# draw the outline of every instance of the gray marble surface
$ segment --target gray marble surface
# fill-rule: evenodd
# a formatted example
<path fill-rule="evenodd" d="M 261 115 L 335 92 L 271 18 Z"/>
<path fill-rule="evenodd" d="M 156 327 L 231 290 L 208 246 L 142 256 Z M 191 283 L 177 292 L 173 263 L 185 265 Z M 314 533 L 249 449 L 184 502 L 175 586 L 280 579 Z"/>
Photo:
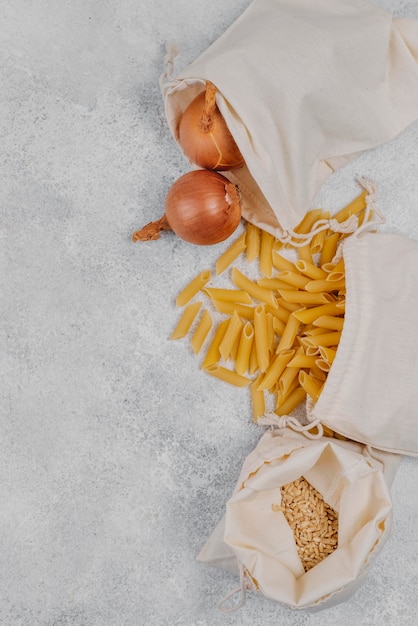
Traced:
<path fill-rule="evenodd" d="M 359 592 L 344 604 L 317 614 L 296 613 L 252 593 L 239 613 L 221 615 L 215 605 L 237 583 L 231 575 L 196 562 L 196 556 L 221 516 L 244 458 L 260 438 L 260 429 L 251 423 L 248 394 L 202 374 L 187 343 L 168 340 L 179 315 L 173 300 L 195 271 L 211 267 L 226 243 L 205 249 L 187 244 L 168 232 L 159 242 L 132 244 L 132 231 L 160 215 L 169 185 L 189 168 L 169 134 L 158 84 L 167 42 L 180 45 L 179 70 L 193 60 L 239 16 L 250 0 L 153 0 L 0 0 L 0 377 L 0 624 L 7 626 L 185 626 L 294 624 L 299 625 L 415 625 L 418 606 L 418 461 L 405 457 L 393 483 L 394 532 Z M 331 209 L 342 208 L 355 194 L 357 176 L 370 176 L 379 186 L 379 205 L 387 219 L 384 229 L 418 239 L 418 127 L 415 123 L 394 140 L 363 155 L 328 179 L 315 203 Z M 418 0 L 374 0 L 377 4 L 399 15 L 418 18 Z"/>

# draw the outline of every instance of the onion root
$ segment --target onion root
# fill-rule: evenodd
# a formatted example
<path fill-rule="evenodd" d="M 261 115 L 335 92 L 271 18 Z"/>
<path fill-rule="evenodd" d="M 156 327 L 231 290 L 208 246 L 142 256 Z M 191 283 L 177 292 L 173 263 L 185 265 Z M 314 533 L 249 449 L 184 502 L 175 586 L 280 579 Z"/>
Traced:
<path fill-rule="evenodd" d="M 145 241 L 156 240 L 160 238 L 160 231 L 172 230 L 169 224 L 165 214 L 161 218 L 154 222 L 150 222 L 144 226 L 141 230 L 137 230 L 133 232 L 132 238 L 133 242 L 141 241 Z"/>

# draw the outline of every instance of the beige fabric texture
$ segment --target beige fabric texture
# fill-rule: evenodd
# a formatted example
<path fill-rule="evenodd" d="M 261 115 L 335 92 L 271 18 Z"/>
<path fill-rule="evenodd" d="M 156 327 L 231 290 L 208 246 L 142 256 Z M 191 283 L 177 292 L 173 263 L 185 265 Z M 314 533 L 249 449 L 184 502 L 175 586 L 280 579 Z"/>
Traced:
<path fill-rule="evenodd" d="M 360 236 L 351 236 L 346 239 L 342 248 L 346 274 L 346 307 L 344 325 L 336 357 L 329 372 L 325 385 L 317 403 L 307 402 L 307 413 L 310 421 L 318 420 L 340 434 L 383 450 L 414 456 L 418 454 L 418 242 L 400 235 L 384 233 L 365 233 Z"/>
<path fill-rule="evenodd" d="M 220 603 L 220 608 L 233 611 L 245 602 L 245 588 L 256 590 L 271 599 L 293 608 L 320 610 L 344 601 L 353 594 L 369 571 L 371 565 L 390 534 L 392 526 L 392 507 L 389 486 L 399 464 L 399 456 L 385 453 L 375 457 L 373 450 L 360 444 L 323 437 L 317 440 L 308 440 L 301 434 L 281 430 L 266 432 L 244 462 L 234 493 L 227 503 L 225 515 L 200 553 L 198 559 L 229 571 L 244 572 L 239 590 L 242 600 L 238 603 L 231 598 Z M 338 548 L 329 556 L 305 574 L 299 558 L 293 534 L 282 513 L 274 510 L 272 504 L 280 502 L 280 486 L 302 476 L 323 495 L 325 501 L 337 511 L 339 516 Z"/>
<path fill-rule="evenodd" d="M 243 217 L 279 238 L 286 238 L 310 208 L 316 192 L 331 173 L 364 151 L 390 140 L 418 118 L 418 20 L 393 18 L 391 14 L 363 0 L 255 0 L 236 22 L 197 59 L 174 78 L 166 76 L 162 83 L 167 119 L 174 137 L 178 141 L 178 124 L 184 110 L 198 92 L 202 91 L 206 80 L 212 81 L 218 88 L 217 103 L 245 159 L 246 167 L 225 174 L 241 189 Z"/>

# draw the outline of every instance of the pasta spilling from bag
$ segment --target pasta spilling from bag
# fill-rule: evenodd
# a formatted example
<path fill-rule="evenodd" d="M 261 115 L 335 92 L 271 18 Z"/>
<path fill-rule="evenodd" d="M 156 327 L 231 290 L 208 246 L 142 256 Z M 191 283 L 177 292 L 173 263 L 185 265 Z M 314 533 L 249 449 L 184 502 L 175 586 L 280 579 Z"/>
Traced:
<path fill-rule="evenodd" d="M 345 304 L 345 274 L 344 259 L 340 258 L 339 247 L 348 234 L 343 227 L 339 233 L 325 228 L 320 230 L 310 243 L 295 249 L 286 246 L 271 235 L 248 222 L 245 229 L 217 260 L 215 270 L 216 278 L 230 268 L 230 286 L 218 287 L 212 284 L 214 278 L 211 270 L 207 269 L 198 274 L 177 297 L 176 304 L 184 310 L 170 338 L 177 339 L 189 336 L 192 349 L 197 356 L 204 352 L 201 368 L 208 374 L 239 387 L 249 387 L 255 421 L 264 415 L 268 407 L 273 407 L 276 416 L 287 416 L 309 396 L 314 401 L 318 400 L 335 357 L 344 324 Z M 333 217 L 334 222 L 341 225 L 354 216 L 365 225 L 374 217 L 367 202 L 368 194 L 364 191 Z M 309 231 L 313 223 L 330 220 L 329 213 L 316 208 L 308 213 L 297 228 L 298 235 Z M 248 272 L 242 271 L 236 266 L 239 259 L 247 264 Z M 257 273 L 258 278 L 249 277 L 250 273 Z"/>

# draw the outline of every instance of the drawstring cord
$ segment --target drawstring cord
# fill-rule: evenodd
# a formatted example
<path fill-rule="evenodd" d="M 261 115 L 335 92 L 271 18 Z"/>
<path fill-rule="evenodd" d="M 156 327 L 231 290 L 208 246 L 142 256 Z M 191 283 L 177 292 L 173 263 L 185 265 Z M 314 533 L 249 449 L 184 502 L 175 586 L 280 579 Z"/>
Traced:
<path fill-rule="evenodd" d="M 240 579 L 240 583 L 238 587 L 230 592 L 226 595 L 219 601 L 217 606 L 219 610 L 225 613 L 231 613 L 237 610 L 242 607 L 245 603 L 246 599 L 246 594 L 247 590 L 254 590 L 255 586 L 251 579 L 247 573 L 243 565 L 240 562 L 239 567 Z M 227 602 L 235 595 L 239 593 L 240 597 L 238 602 L 230 606 L 227 606 Z"/>
<path fill-rule="evenodd" d="M 302 425 L 297 418 L 289 415 L 279 416 L 273 411 L 269 411 L 257 419 L 257 424 L 265 426 L 269 426 L 273 428 L 284 429 L 287 427 L 295 431 L 303 434 L 307 439 L 320 439 L 323 435 L 323 428 L 319 419 L 314 420 L 305 425 Z M 317 432 L 311 432 L 313 428 L 317 428 Z"/>

